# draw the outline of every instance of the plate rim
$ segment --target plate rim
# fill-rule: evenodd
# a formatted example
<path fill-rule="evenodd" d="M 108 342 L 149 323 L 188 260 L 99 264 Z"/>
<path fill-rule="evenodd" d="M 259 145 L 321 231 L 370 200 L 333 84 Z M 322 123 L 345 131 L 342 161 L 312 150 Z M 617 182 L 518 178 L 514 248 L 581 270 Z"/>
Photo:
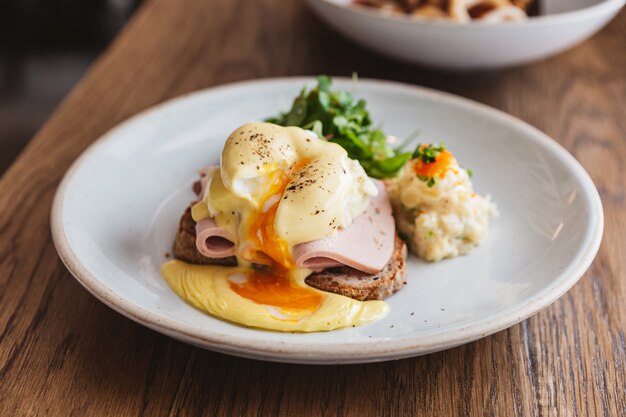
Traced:
<path fill-rule="evenodd" d="M 175 97 L 139 112 L 113 127 L 83 150 L 64 175 L 58 187 L 53 200 L 50 219 L 53 242 L 62 261 L 68 270 L 87 291 L 112 309 L 136 322 L 161 333 L 207 349 L 245 357 L 291 363 L 359 363 L 381 361 L 421 355 L 468 343 L 512 326 L 539 312 L 557 300 L 579 281 L 593 261 L 601 243 L 604 225 L 604 212 L 599 194 L 589 175 L 579 162 L 560 144 L 533 126 L 509 114 L 473 100 L 429 88 L 393 81 L 370 79 L 359 79 L 359 83 L 370 86 L 409 90 L 418 95 L 458 105 L 467 110 L 476 111 L 513 125 L 550 148 L 572 172 L 590 201 L 590 213 L 591 223 L 594 228 L 581 247 L 585 246 L 577 263 L 573 265 L 571 260 L 566 266 L 571 271 L 534 295 L 524 304 L 515 308 L 508 308 L 475 322 L 474 324 L 428 336 L 364 341 L 333 346 L 332 350 L 320 342 L 293 344 L 289 342 L 266 342 L 253 338 L 208 330 L 200 334 L 197 328 L 143 308 L 117 294 L 105 285 L 83 265 L 70 246 L 63 227 L 63 210 L 65 193 L 75 174 L 91 154 L 118 132 L 134 122 L 166 107 L 175 106 L 181 101 L 197 96 L 259 84 L 288 83 L 311 84 L 316 78 L 295 76 L 256 79 L 236 82 L 205 88 Z M 349 78 L 333 76 L 334 80 L 348 82 Z"/>

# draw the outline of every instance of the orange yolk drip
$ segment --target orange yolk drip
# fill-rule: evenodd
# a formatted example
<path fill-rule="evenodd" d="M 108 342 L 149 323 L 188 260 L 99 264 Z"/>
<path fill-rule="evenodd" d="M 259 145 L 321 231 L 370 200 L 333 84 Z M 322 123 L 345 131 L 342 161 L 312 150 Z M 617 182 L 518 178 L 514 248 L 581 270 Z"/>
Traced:
<path fill-rule="evenodd" d="M 270 258 L 275 263 L 286 269 L 292 268 L 293 264 L 287 243 L 277 235 L 274 226 L 277 211 L 280 199 L 265 211 L 258 213 L 250 225 L 249 236 L 261 253 Z M 279 192 L 281 195 L 289 181 L 285 181 L 280 187 Z M 268 198 L 263 201 L 264 206 Z"/>
<path fill-rule="evenodd" d="M 310 161 L 307 159 L 303 159 L 292 166 L 288 172 L 281 173 L 260 201 L 262 209 L 256 215 L 253 219 L 249 227 L 249 238 L 262 253 L 272 259 L 272 261 L 286 269 L 293 269 L 293 264 L 287 243 L 277 235 L 274 226 L 278 207 L 283 194 L 289 183 L 292 176 L 303 168 Z M 266 207 L 268 200 L 276 196 L 280 197 L 269 207 Z"/>
<path fill-rule="evenodd" d="M 413 160 L 413 169 L 416 174 L 422 177 L 427 177 L 429 178 L 437 176 L 443 179 L 449 166 L 455 161 L 453 155 L 449 151 L 445 150 L 438 154 L 434 162 L 430 163 L 426 163 L 420 159 Z"/>
<path fill-rule="evenodd" d="M 261 201 L 261 207 L 265 207 L 268 200 L 277 195 L 281 197 L 267 209 L 259 212 L 252 221 L 249 227 L 249 236 L 251 240 L 260 251 L 258 258 L 265 261 L 267 257 L 271 258 L 272 264 L 269 270 L 257 271 L 248 274 L 247 281 L 243 284 L 230 283 L 231 289 L 241 296 L 261 304 L 290 309 L 303 309 L 313 311 L 317 309 L 321 303 L 323 297 L 317 292 L 308 288 L 295 286 L 291 279 L 291 271 L 294 267 L 287 243 L 277 235 L 274 226 L 278 207 L 283 194 L 290 181 L 291 176 L 301 170 L 309 161 L 305 159 L 298 162 L 287 172 L 280 175 L 279 179 L 274 183 Z"/>
<path fill-rule="evenodd" d="M 278 267 L 278 270 L 256 271 L 248 274 L 247 281 L 243 284 L 230 283 L 231 289 L 241 296 L 263 305 L 268 305 L 286 309 L 301 309 L 311 311 L 315 311 L 321 303 L 322 299 L 322 295 L 308 288 L 294 286 L 291 281 L 289 271 Z"/>

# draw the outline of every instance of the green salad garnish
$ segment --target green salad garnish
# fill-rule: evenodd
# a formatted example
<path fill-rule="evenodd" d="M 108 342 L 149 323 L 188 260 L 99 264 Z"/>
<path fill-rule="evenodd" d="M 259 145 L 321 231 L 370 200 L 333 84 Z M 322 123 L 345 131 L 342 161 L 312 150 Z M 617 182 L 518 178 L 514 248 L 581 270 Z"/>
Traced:
<path fill-rule="evenodd" d="M 440 145 L 428 144 L 424 145 L 418 144 L 416 148 L 412 155 L 412 159 L 420 159 L 424 163 L 428 164 L 433 163 L 436 161 L 438 155 L 446 150 L 444 142 L 439 144 Z"/>
<path fill-rule="evenodd" d="M 439 145 L 429 144 L 424 145 L 418 144 L 415 150 L 412 155 L 412 159 L 420 161 L 424 164 L 432 164 L 436 162 L 438 155 L 446 150 L 445 144 L 441 143 Z M 415 175 L 422 181 L 426 182 L 428 187 L 431 188 L 435 185 L 436 181 L 435 176 L 421 175 L 419 173 Z"/>
<path fill-rule="evenodd" d="M 330 77 L 322 75 L 317 77 L 317 86 L 309 91 L 305 86 L 294 100 L 290 110 L 275 117 L 269 118 L 265 121 L 284 126 L 296 126 L 314 131 L 319 137 L 338 144 L 348 152 L 349 157 L 360 162 L 368 175 L 375 178 L 389 178 L 395 176 L 399 171 L 412 156 L 412 152 L 405 152 L 401 149 L 394 149 L 387 143 L 387 135 L 379 128 L 373 127 L 369 112 L 366 108 L 366 101 L 362 99 L 356 100 L 351 93 L 346 91 L 333 91 L 332 86 L 332 81 Z"/>

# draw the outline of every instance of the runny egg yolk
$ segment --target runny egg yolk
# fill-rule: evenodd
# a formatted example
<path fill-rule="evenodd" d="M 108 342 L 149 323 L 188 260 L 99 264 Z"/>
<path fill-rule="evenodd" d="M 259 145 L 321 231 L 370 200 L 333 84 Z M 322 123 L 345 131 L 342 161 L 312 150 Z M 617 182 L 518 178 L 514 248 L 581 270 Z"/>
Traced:
<path fill-rule="evenodd" d="M 267 305 L 277 307 L 282 309 L 314 311 L 319 307 L 322 301 L 322 295 L 308 288 L 295 286 L 290 278 L 289 270 L 270 270 L 266 271 L 254 271 L 248 274 L 246 282 L 242 284 L 230 282 L 231 289 L 239 295 L 263 305 Z"/>
<path fill-rule="evenodd" d="M 455 159 L 450 151 L 444 150 L 437 155 L 435 161 L 431 163 L 427 163 L 418 158 L 413 161 L 413 170 L 418 176 L 431 178 L 436 176 L 440 178 L 444 178 L 449 167 L 454 163 Z M 424 148 L 426 145 L 422 145 Z"/>
<path fill-rule="evenodd" d="M 295 164 L 287 171 L 280 174 L 260 201 L 261 210 L 252 218 L 249 227 L 249 237 L 259 251 L 254 255 L 257 261 L 264 263 L 270 258 L 270 268 L 255 271 L 249 274 L 245 283 L 230 283 L 231 289 L 241 296 L 261 304 L 273 306 L 285 309 L 295 309 L 313 312 L 319 307 L 322 301 L 322 295 L 310 288 L 297 286 L 293 281 L 291 273 L 295 266 L 287 242 L 277 234 L 274 226 L 277 212 L 282 196 L 292 177 L 298 173 L 310 160 L 304 158 Z"/>

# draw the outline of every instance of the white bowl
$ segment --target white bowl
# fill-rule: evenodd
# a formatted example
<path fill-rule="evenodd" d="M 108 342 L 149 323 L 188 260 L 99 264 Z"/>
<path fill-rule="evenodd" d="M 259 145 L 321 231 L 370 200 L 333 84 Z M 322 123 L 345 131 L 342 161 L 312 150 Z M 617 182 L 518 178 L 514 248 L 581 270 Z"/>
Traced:
<path fill-rule="evenodd" d="M 625 0 L 539 0 L 542 8 L 542 15 L 520 22 L 485 23 L 481 22 L 471 22 L 466 24 L 444 21 L 418 19 L 407 16 L 394 16 L 383 14 L 376 10 L 352 5 L 350 0 L 307 0 L 320 17 L 345 36 L 363 45 L 386 55 L 413 63 L 442 68 L 458 70 L 489 69 L 523 64 L 554 55 L 579 43 L 593 35 L 611 20 L 624 5 Z"/>
<path fill-rule="evenodd" d="M 481 193 L 490 193 L 500 209 L 500 217 L 493 220 L 488 241 L 468 255 L 434 264 L 423 262 L 411 255 L 407 260 L 407 286 L 387 300 L 391 308 L 388 316 L 373 324 L 327 332 L 300 334 L 274 332 L 242 327 L 210 316 L 186 304 L 167 285 L 158 272 L 170 251 L 180 216 L 195 194 L 190 189 L 200 167 L 217 163 L 226 136 L 240 124 L 269 116 L 287 108 L 304 84 L 313 85 L 312 79 L 295 78 L 255 81 L 214 88 L 179 98 L 133 117 L 96 142 L 74 163 L 57 191 L 52 214 L 52 230 L 55 244 L 64 263 L 86 289 L 117 311 L 142 324 L 176 338 L 209 349 L 249 357 L 289 362 L 314 363 L 349 363 L 388 360 L 429 353 L 474 340 L 515 324 L 549 305 L 575 284 L 594 258 L 602 236 L 603 214 L 599 195 L 587 173 L 569 153 L 541 132 L 506 114 L 474 102 L 438 92 L 396 83 L 360 80 L 354 94 L 367 100 L 375 122 L 381 122 L 388 131 L 402 137 L 420 129 L 420 140 L 431 142 L 445 140 L 463 165 L 474 169 L 473 185 Z M 335 84 L 342 89 L 352 89 L 351 81 L 337 79 Z"/>

